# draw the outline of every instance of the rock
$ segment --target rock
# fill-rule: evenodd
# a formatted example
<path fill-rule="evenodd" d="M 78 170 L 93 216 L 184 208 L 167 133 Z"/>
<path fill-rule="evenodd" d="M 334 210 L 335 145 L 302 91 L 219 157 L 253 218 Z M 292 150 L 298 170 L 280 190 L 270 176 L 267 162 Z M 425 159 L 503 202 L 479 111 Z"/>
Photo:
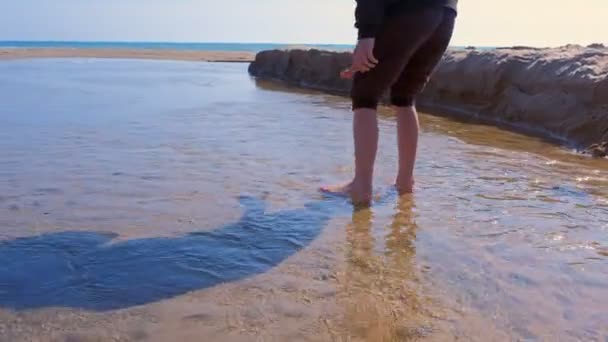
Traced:
<path fill-rule="evenodd" d="M 309 50 L 292 50 L 286 51 L 280 50 L 264 51 L 257 54 L 255 60 L 249 67 L 250 74 L 263 79 L 272 79 L 279 80 L 289 85 L 341 94 L 346 94 L 352 82 L 339 78 L 339 72 L 347 68 L 351 62 L 351 54 L 347 52 L 341 53 L 311 49 Z"/>
<path fill-rule="evenodd" d="M 596 158 L 603 158 L 608 156 L 608 142 L 605 142 L 601 144 L 594 144 L 588 147 L 585 151 L 585 153 L 589 154 Z"/>
<path fill-rule="evenodd" d="M 527 46 L 514 46 L 510 47 L 500 47 L 496 49 L 498 50 L 540 50 L 540 48 L 533 47 Z"/>
<path fill-rule="evenodd" d="M 581 45 L 577 44 L 567 44 L 562 47 L 562 48 L 569 49 L 578 49 L 582 47 Z"/>
<path fill-rule="evenodd" d="M 606 48 L 604 44 L 598 43 L 594 43 L 589 45 L 586 47 L 593 49 L 604 49 Z"/>
<path fill-rule="evenodd" d="M 587 48 L 576 45 L 569 45 L 564 47 L 545 49 L 522 47 L 487 50 L 449 50 L 419 100 L 422 109 L 431 113 L 445 114 L 472 115 L 498 122 L 505 122 L 561 138 L 582 146 L 608 142 L 608 51 L 595 48 Z M 251 75 L 263 79 L 274 79 L 290 85 L 336 94 L 347 95 L 351 85 L 350 81 L 341 79 L 338 74 L 350 65 L 351 53 L 311 50 L 261 51 L 249 68 Z"/>

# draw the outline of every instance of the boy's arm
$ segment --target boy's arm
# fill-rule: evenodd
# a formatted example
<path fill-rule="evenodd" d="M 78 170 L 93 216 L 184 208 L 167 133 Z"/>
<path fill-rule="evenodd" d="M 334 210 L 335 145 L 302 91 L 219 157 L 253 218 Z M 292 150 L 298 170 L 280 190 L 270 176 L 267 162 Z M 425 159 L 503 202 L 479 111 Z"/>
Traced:
<path fill-rule="evenodd" d="M 355 26 L 358 30 L 358 39 L 374 38 L 378 32 L 384 19 L 385 4 L 385 0 L 356 0 L 357 4 L 355 12 L 355 16 L 356 22 Z"/>

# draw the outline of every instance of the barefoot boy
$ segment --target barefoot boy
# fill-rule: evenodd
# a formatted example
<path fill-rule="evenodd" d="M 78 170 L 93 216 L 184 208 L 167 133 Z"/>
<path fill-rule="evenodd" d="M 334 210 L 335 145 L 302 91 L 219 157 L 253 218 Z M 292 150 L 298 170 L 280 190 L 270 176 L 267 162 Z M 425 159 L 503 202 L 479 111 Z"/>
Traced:
<path fill-rule="evenodd" d="M 413 173 L 417 149 L 419 125 L 415 104 L 415 98 L 423 89 L 447 48 L 451 39 L 456 15 L 457 0 L 358 0 L 355 14 L 358 31 L 358 43 L 354 53 L 351 68 L 343 73 L 343 77 L 354 77 L 351 95 L 354 114 L 353 126 L 355 151 L 355 172 L 354 179 L 346 185 L 323 188 L 325 192 L 350 196 L 355 204 L 370 204 L 372 197 L 372 178 L 378 142 L 378 128 L 376 110 L 378 103 L 384 92 L 390 88 L 390 102 L 396 111 L 399 159 L 398 174 L 396 180 L 396 187 L 400 194 L 413 192 L 414 180 Z"/>

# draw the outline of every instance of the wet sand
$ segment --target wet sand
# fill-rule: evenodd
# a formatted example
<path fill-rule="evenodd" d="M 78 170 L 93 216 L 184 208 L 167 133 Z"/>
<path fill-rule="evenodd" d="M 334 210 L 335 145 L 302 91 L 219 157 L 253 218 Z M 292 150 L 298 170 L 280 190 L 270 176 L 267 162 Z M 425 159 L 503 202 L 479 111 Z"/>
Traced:
<path fill-rule="evenodd" d="M 38 58 L 111 58 L 166 60 L 195 61 L 218 62 L 249 62 L 253 61 L 255 57 L 255 53 L 249 52 L 210 51 L 190 51 L 168 50 L 128 49 L 89 49 L 67 48 L 16 48 L 14 49 L 0 48 L 0 60 L 7 59 Z"/>
<path fill-rule="evenodd" d="M 473 122 L 421 115 L 422 131 L 416 195 L 399 198 L 388 188 L 393 179 L 396 161 L 394 117 L 382 110 L 380 122 L 381 137 L 376 182 L 379 199 L 370 210 L 356 211 L 344 201 L 319 196 L 317 186 L 346 180 L 352 173 L 351 115 L 347 99 L 312 92 L 292 91 L 272 83 L 250 80 L 244 64 L 218 64 L 163 61 L 53 59 L 45 60 L 16 60 L 0 63 L 0 152 L 0 261 L 0 295 L 0 341 L 362 341 L 605 341 L 608 300 L 608 164 L 530 137 Z"/>

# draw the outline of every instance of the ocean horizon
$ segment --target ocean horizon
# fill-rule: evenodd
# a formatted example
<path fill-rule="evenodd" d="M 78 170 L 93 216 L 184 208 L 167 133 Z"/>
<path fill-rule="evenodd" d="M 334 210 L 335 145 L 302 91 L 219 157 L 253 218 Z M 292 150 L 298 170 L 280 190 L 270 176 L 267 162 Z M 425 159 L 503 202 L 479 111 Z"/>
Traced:
<path fill-rule="evenodd" d="M 264 50 L 281 49 L 292 47 L 296 47 L 313 48 L 338 51 L 343 50 L 352 50 L 355 45 L 347 44 L 332 44 L 266 43 L 210 42 L 138 42 L 116 41 L 20 41 L 0 41 L 0 48 L 66 48 L 89 49 L 140 49 L 163 50 L 204 51 L 223 51 L 246 52 L 252 52 L 256 53 Z M 466 47 L 460 46 L 450 46 L 454 49 L 463 49 Z M 479 49 L 491 49 L 495 47 L 475 47 Z"/>
<path fill-rule="evenodd" d="M 355 45 L 343 44 L 314 44 L 280 43 L 260 43 L 208 42 L 138 42 L 116 41 L 0 41 L 0 48 L 70 48 L 93 49 L 142 49 L 165 50 L 215 51 L 258 52 L 263 50 L 280 49 L 297 46 L 302 47 L 335 50 L 347 50 L 352 49 Z"/>

